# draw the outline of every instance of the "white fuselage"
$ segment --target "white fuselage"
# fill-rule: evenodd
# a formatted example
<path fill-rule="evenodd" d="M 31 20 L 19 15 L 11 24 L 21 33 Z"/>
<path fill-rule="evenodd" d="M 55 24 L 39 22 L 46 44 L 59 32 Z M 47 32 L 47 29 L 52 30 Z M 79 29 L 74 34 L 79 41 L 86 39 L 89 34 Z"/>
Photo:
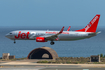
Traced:
<path fill-rule="evenodd" d="M 19 30 L 17 31 L 13 31 L 7 34 L 6 37 L 10 38 L 8 39 L 17 40 L 35 40 L 37 36 L 38 37 L 45 37 L 57 34 L 59 31 L 45 31 L 31 30 Z M 94 32 L 83 32 L 69 31 L 64 31 L 59 35 L 56 37 L 58 38 L 57 41 L 67 41 L 78 40 L 82 39 L 89 38 L 96 35 L 97 34 L 91 34 Z M 54 41 L 56 41 L 55 37 L 53 40 Z"/>

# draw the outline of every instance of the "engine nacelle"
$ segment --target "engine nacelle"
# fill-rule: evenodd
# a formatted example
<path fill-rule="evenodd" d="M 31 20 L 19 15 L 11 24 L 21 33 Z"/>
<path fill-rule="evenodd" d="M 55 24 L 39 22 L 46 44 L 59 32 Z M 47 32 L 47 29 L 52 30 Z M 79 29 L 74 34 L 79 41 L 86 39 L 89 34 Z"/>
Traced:
<path fill-rule="evenodd" d="M 44 42 L 48 42 L 44 40 L 46 39 L 43 37 L 36 37 L 36 42 Z"/>

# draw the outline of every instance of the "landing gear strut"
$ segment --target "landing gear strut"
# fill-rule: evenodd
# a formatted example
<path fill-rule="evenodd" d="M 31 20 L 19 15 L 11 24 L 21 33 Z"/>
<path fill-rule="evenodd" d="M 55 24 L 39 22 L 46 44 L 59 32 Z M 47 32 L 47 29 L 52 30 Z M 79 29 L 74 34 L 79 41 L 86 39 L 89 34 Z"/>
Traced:
<path fill-rule="evenodd" d="M 52 41 L 49 43 L 52 45 L 54 45 L 54 42 Z"/>
<path fill-rule="evenodd" d="M 15 39 L 14 41 L 14 45 L 16 43 Z"/>

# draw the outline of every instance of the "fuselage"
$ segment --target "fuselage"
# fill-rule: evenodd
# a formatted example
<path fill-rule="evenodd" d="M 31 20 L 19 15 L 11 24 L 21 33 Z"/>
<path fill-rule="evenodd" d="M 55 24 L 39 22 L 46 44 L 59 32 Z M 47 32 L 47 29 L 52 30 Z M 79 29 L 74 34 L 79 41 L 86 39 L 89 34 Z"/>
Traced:
<path fill-rule="evenodd" d="M 16 31 L 13 31 L 7 34 L 6 35 L 7 38 L 14 40 L 35 40 L 37 36 L 38 37 L 45 37 L 57 34 L 58 33 L 60 32 L 58 31 L 45 31 L 41 30 L 43 31 L 39 30 L 20 30 Z M 53 41 L 67 41 L 78 40 L 82 39 L 89 38 L 96 35 L 97 34 L 91 34 L 94 32 L 83 32 L 69 31 L 63 31 L 59 36 L 58 34 L 58 38 L 57 36 L 58 40 L 54 39 Z"/>

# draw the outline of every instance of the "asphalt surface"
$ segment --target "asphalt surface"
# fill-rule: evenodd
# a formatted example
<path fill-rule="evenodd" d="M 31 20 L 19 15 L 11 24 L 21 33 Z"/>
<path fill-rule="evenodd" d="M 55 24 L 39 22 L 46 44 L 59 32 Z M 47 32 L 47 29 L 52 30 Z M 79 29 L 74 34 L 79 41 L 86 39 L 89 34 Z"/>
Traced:
<path fill-rule="evenodd" d="M 36 63 L 35 60 L 23 60 L 21 61 L 1 61 L 0 64 L 0 70 L 105 70 L 105 64 L 50 64 Z"/>

